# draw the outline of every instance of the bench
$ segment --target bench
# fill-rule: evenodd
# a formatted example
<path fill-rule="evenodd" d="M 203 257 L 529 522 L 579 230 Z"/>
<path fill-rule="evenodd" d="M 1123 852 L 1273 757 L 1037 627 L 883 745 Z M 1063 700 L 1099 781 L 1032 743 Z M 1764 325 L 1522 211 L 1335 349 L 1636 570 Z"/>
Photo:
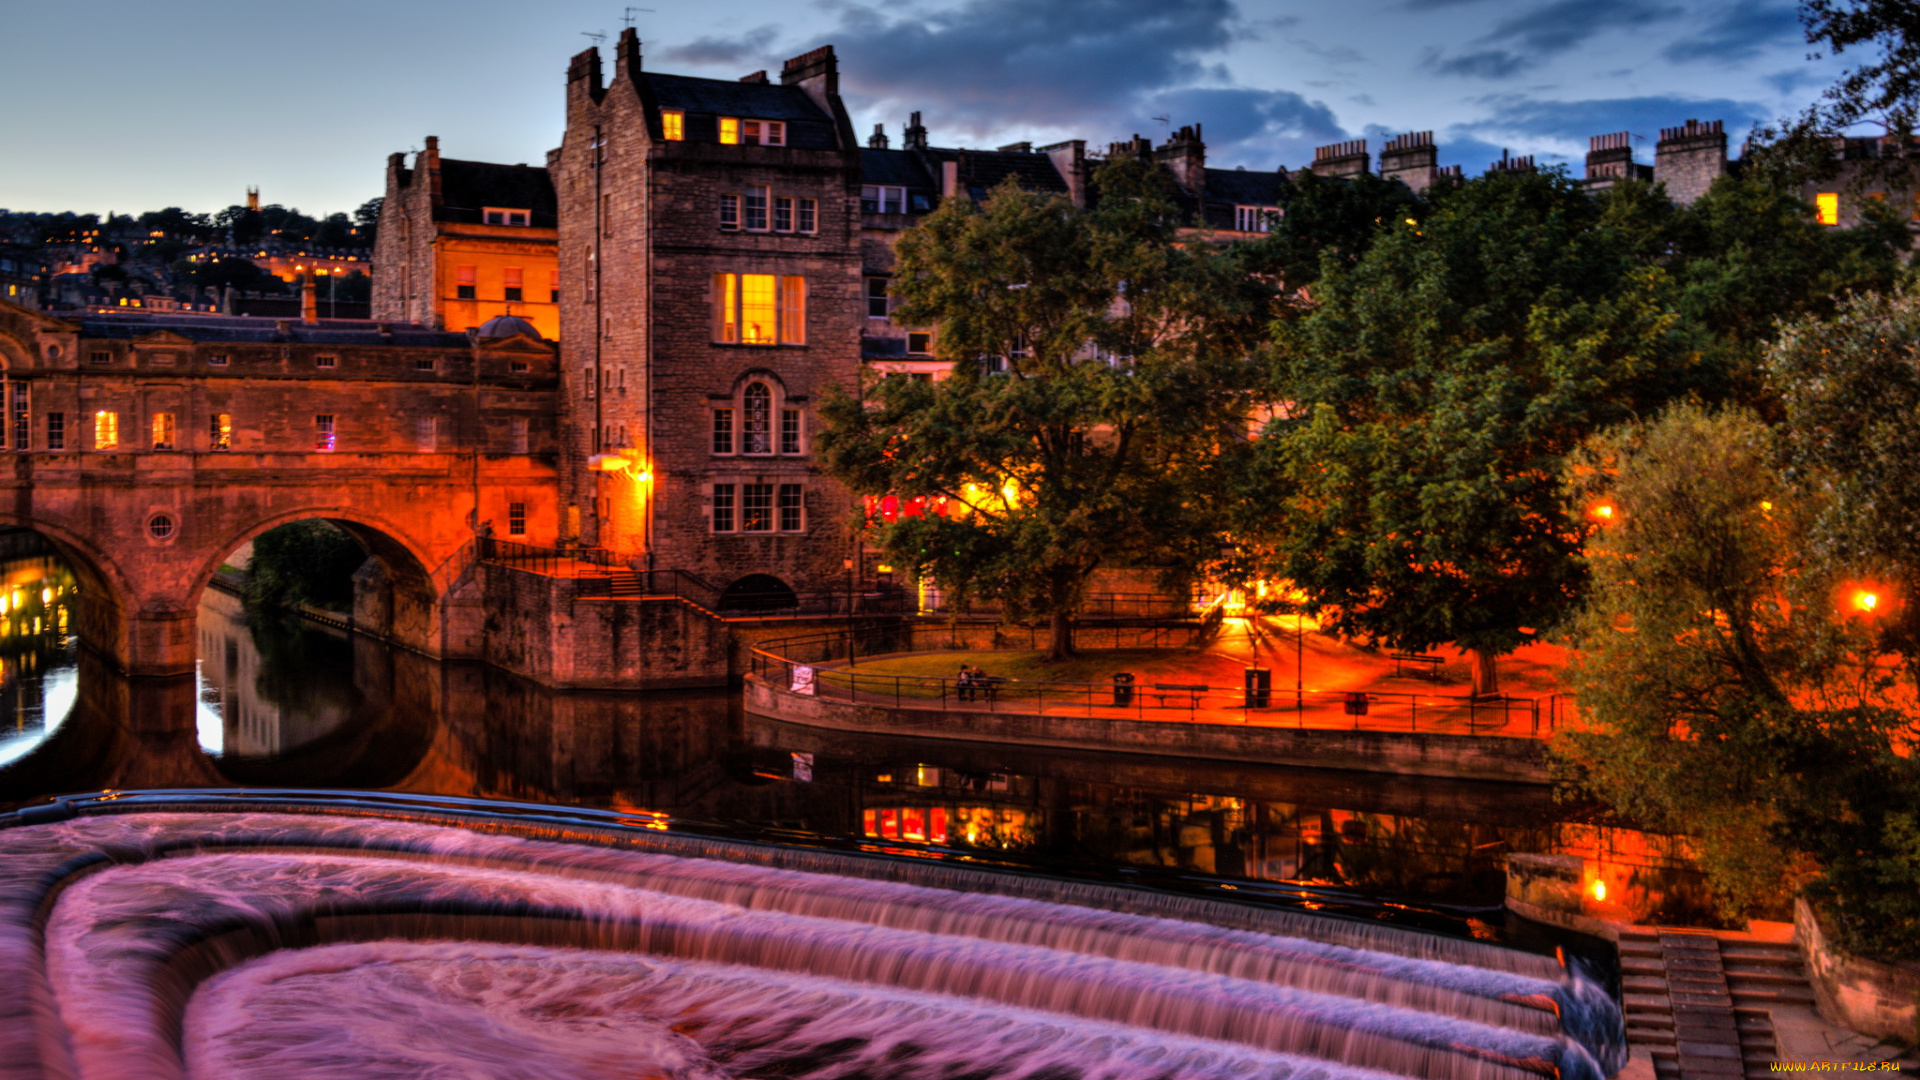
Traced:
<path fill-rule="evenodd" d="M 1153 690 L 1157 692 L 1160 707 L 1166 707 L 1167 697 L 1182 693 L 1189 695 L 1188 705 L 1190 709 L 1197 709 L 1200 699 L 1210 688 L 1203 684 L 1170 684 L 1154 683 Z"/>
<path fill-rule="evenodd" d="M 1423 677 L 1433 681 L 1439 681 L 1439 669 L 1445 662 L 1445 658 L 1437 655 L 1410 653 L 1392 653 L 1389 658 L 1395 662 L 1395 676 L 1402 675 L 1403 666 L 1407 664 L 1422 665 L 1426 667 Z"/>

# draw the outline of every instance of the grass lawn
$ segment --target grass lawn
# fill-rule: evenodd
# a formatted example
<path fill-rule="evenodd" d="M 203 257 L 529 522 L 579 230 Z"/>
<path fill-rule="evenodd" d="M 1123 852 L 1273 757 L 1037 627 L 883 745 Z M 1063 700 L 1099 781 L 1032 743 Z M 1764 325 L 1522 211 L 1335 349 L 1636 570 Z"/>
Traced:
<path fill-rule="evenodd" d="M 980 667 L 986 674 L 1011 680 L 1110 685 L 1114 672 L 1132 672 L 1141 686 L 1159 682 L 1231 687 L 1239 685 L 1244 665 L 1225 657 L 1192 648 L 1088 650 L 1060 662 L 1047 662 L 1044 651 L 1022 650 L 950 651 L 862 660 L 853 669 L 840 665 L 817 676 L 830 684 L 844 686 L 847 671 L 863 676 L 893 675 L 953 680 L 962 664 Z M 938 685 L 902 686 L 905 697 L 941 696 Z M 883 689 L 862 679 L 862 689 Z M 892 691 L 890 679 L 883 688 Z"/>

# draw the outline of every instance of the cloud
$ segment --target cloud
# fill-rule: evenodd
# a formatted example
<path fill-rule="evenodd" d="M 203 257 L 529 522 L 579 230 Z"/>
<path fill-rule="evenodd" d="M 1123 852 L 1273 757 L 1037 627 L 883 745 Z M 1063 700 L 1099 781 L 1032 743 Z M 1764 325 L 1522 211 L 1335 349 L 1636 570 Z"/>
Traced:
<path fill-rule="evenodd" d="M 1469 43 L 1479 49 L 1449 58 L 1436 51 L 1429 54 L 1425 66 L 1439 74 L 1495 79 L 1507 79 L 1534 67 L 1547 58 L 1572 50 L 1602 32 L 1643 26 L 1681 15 L 1681 8 L 1639 0 L 1553 0 L 1502 20 L 1491 32 Z"/>
<path fill-rule="evenodd" d="M 1170 116 L 1174 127 L 1193 121 L 1202 123 L 1209 164 L 1216 167 L 1248 166 L 1267 169 L 1311 159 L 1312 148 L 1352 137 L 1326 105 L 1289 91 L 1242 88 L 1187 88 L 1154 95 L 1147 103 L 1151 112 Z"/>
<path fill-rule="evenodd" d="M 701 37 L 685 44 L 664 49 L 661 57 L 669 62 L 697 66 L 716 66 L 739 67 L 764 64 L 780 29 L 775 25 L 764 25 L 754 29 L 723 37 Z"/>
<path fill-rule="evenodd" d="M 1699 34 L 1674 41 L 1661 51 L 1661 57 L 1676 63 L 1707 61 L 1730 65 L 1750 59 L 1771 46 L 1805 41 L 1797 8 L 1791 4 L 1737 4 L 1721 11 Z"/>
<path fill-rule="evenodd" d="M 1492 107 L 1483 119 L 1455 126 L 1455 130 L 1493 137 L 1508 137 L 1537 144 L 1553 141 L 1578 145 L 1583 154 L 1588 137 L 1625 130 L 1646 138 L 1649 145 L 1657 139 L 1659 128 L 1678 126 L 1687 119 L 1723 120 L 1731 137 L 1770 114 L 1757 103 L 1720 98 L 1706 99 L 1663 96 L 1557 101 L 1504 96 L 1485 101 Z"/>

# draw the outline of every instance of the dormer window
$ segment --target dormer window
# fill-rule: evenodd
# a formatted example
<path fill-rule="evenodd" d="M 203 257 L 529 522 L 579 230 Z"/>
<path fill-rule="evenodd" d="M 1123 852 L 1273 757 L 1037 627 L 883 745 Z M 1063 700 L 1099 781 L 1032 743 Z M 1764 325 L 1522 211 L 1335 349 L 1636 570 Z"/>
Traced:
<path fill-rule="evenodd" d="M 530 225 L 530 211 L 526 209 L 519 209 L 492 207 L 485 207 L 483 211 L 483 221 L 490 225 L 515 226 L 524 227 Z"/>
<path fill-rule="evenodd" d="M 1279 215 L 1279 208 L 1275 206 L 1260 206 L 1238 205 L 1235 209 L 1235 227 L 1237 231 L 1248 232 L 1266 233 L 1270 231 L 1272 223 Z"/>
<path fill-rule="evenodd" d="M 682 141 L 684 137 L 684 112 L 676 110 L 662 110 L 662 122 L 663 136 L 666 141 Z"/>
<path fill-rule="evenodd" d="M 722 116 L 719 120 L 719 141 L 723 144 L 733 145 L 740 143 L 740 121 L 736 118 Z"/>
<path fill-rule="evenodd" d="M 896 214 L 905 212 L 905 187 L 867 185 L 862 188 L 862 211 L 866 213 L 889 213 Z"/>
<path fill-rule="evenodd" d="M 718 121 L 719 129 L 719 141 L 724 144 L 734 144 L 780 146 L 785 145 L 785 122 L 777 121 L 720 117 Z"/>

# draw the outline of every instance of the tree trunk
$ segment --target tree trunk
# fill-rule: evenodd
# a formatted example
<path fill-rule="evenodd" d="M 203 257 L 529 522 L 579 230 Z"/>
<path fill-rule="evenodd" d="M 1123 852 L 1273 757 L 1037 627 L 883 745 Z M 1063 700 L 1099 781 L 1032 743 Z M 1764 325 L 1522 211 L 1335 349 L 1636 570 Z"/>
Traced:
<path fill-rule="evenodd" d="M 1491 651 L 1480 649 L 1470 650 L 1472 677 L 1472 693 L 1474 697 L 1488 697 L 1497 696 L 1499 692 L 1497 668 L 1497 655 Z"/>
<path fill-rule="evenodd" d="M 1057 606 L 1050 616 L 1050 645 L 1047 660 L 1052 661 L 1063 660 L 1074 654 L 1072 612 Z"/>

